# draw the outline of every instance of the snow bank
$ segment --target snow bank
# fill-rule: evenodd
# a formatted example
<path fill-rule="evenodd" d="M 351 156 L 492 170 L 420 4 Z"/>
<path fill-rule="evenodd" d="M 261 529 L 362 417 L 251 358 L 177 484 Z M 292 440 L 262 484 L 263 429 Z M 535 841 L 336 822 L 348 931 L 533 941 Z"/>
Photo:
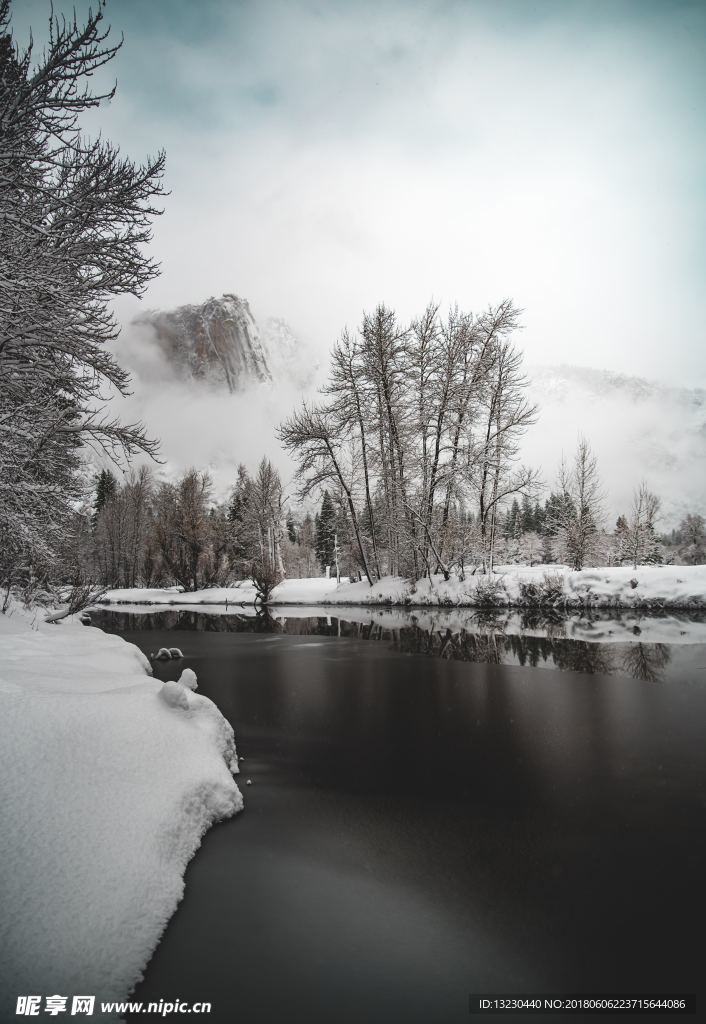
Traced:
<path fill-rule="evenodd" d="M 238 770 L 233 731 L 213 703 L 191 689 L 196 677 L 167 685 L 179 691 L 178 700 L 163 700 L 163 685 L 151 677 L 149 662 L 134 645 L 70 619 L 51 627 L 16 610 L 13 615 L 0 615 L 0 745 L 3 755 L 0 789 L 3 818 L 0 840 L 0 974 L 3 1003 L 12 1014 L 19 994 L 95 994 L 98 1000 L 123 1000 L 138 980 L 182 894 L 184 870 L 210 824 L 242 809 L 242 798 L 231 773 Z"/>
<path fill-rule="evenodd" d="M 534 603 L 527 585 L 541 586 L 547 576 L 559 577 L 562 595 L 547 602 L 561 608 L 694 609 L 706 608 L 706 566 L 659 566 L 592 568 L 576 572 L 565 566 L 541 566 L 533 567 L 504 566 L 490 576 L 468 575 L 464 581 L 454 578 L 448 581 L 439 576 L 413 583 L 401 577 L 386 577 L 371 588 L 367 582 L 337 584 L 335 579 L 319 578 L 286 580 L 273 591 L 271 605 L 317 604 L 433 606 L 450 607 L 473 607 L 491 604 L 502 607 L 515 607 Z M 102 599 L 102 603 L 178 605 L 246 605 L 255 602 L 255 590 L 251 582 L 246 581 L 230 588 L 214 588 L 188 593 L 167 590 L 135 588 L 109 591 Z"/>
<path fill-rule="evenodd" d="M 244 581 L 229 587 L 216 587 L 190 592 L 184 592 L 171 588 L 164 589 L 132 588 L 117 589 L 109 591 L 101 598 L 101 603 L 131 603 L 169 605 L 251 605 L 255 602 L 256 590 L 251 581 Z M 306 578 L 286 580 L 275 589 L 274 603 L 304 604 L 321 603 L 324 598 L 331 597 L 337 590 L 338 585 L 335 578 Z M 348 585 L 342 582 L 341 587 Z"/>

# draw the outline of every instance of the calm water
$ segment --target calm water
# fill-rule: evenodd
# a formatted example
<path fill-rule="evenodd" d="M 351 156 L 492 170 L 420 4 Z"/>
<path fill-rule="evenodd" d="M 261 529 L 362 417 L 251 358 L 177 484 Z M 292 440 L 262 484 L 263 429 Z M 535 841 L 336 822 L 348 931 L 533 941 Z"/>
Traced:
<path fill-rule="evenodd" d="M 174 678 L 186 664 L 197 672 L 200 690 L 214 700 L 236 729 L 246 810 L 210 831 L 187 872 L 185 897 L 134 996 L 140 999 L 210 1000 L 213 1021 L 467 1021 L 469 992 L 696 991 L 703 976 L 704 865 L 706 861 L 706 646 L 642 642 L 629 624 L 593 625 L 609 637 L 604 644 L 575 639 L 571 623 L 524 624 L 538 636 L 498 632 L 495 624 L 434 621 L 430 630 L 409 619 L 342 621 L 319 613 L 277 622 L 177 611 L 139 615 L 100 611 L 93 622 L 138 644 L 147 654 L 163 645 L 182 647 L 186 661 L 156 665 L 155 675 Z"/>

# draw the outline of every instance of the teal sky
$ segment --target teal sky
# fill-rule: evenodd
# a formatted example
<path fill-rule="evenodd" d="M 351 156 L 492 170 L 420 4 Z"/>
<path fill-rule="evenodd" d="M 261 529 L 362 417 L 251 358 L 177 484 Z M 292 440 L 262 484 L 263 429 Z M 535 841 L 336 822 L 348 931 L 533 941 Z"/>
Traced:
<path fill-rule="evenodd" d="M 363 309 L 385 300 L 407 318 L 432 298 L 475 310 L 510 294 L 525 311 L 524 345 L 529 362 L 572 362 L 706 386 L 706 129 L 706 3 L 692 0 L 488 0 L 484 2 L 361 2 L 109 0 L 106 18 L 126 41 L 110 72 L 119 80 L 116 100 L 88 120 L 136 158 L 163 145 L 168 159 L 166 212 L 156 227 L 154 247 L 164 269 L 145 301 L 162 307 L 230 290 L 249 298 L 257 314 L 282 316 L 324 350 L 346 324 L 355 326 Z M 16 33 L 22 40 L 30 23 L 41 40 L 50 6 L 43 0 L 14 0 Z"/>

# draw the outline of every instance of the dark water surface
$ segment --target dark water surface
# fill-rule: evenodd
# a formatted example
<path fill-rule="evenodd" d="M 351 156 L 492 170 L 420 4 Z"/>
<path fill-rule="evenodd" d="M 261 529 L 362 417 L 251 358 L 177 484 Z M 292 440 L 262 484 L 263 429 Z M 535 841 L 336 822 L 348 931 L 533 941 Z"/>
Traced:
<path fill-rule="evenodd" d="M 323 633 L 249 632 L 263 623 L 226 628 L 221 618 L 169 611 L 142 618 L 100 611 L 92 621 L 151 652 L 162 645 L 182 647 L 186 661 L 157 666 L 155 674 L 167 679 L 188 665 L 197 672 L 200 691 L 213 699 L 235 728 L 246 808 L 242 814 L 211 829 L 187 871 L 185 896 L 135 993 L 135 999 L 211 1001 L 210 1021 L 378 1021 L 461 1022 L 469 1019 L 467 998 L 471 992 L 693 992 L 703 988 L 706 848 L 706 647 L 650 645 L 625 668 L 623 645 L 613 645 L 610 665 L 621 664 L 617 674 L 599 660 L 565 652 L 552 669 L 457 656 L 421 656 L 409 636 L 370 640 L 320 615 Z"/>

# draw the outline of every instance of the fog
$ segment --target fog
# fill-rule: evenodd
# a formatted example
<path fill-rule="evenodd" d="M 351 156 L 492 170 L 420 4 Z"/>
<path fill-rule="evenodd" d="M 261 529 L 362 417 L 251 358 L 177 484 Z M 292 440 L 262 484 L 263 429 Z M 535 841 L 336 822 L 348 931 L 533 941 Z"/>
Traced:
<path fill-rule="evenodd" d="M 695 392 L 679 391 L 634 378 L 606 378 L 571 367 L 528 367 L 530 394 L 538 406 L 538 422 L 528 430 L 522 445 L 522 459 L 539 469 L 545 489 L 538 495 L 543 502 L 554 485 L 562 454 L 570 461 L 580 434 L 587 437 L 596 455 L 605 494 L 606 525 L 612 526 L 618 514 L 629 514 L 633 493 L 643 479 L 662 499 L 664 509 L 659 529 L 671 529 L 686 511 L 697 511 L 706 507 L 706 396 Z M 245 393 L 231 395 L 225 388 L 179 378 L 164 357 L 148 325 L 132 326 L 125 330 L 118 346 L 119 359 L 133 373 L 133 395 L 114 399 L 124 418 L 143 420 L 152 435 L 160 438 L 163 463 L 157 475 L 173 476 L 192 466 L 211 472 L 216 497 L 225 497 L 233 483 L 240 461 L 253 471 L 264 454 L 280 469 L 289 498 L 296 498 L 295 464 L 282 450 L 276 438 L 276 427 L 304 397 L 314 396 L 316 380 L 306 393 L 285 380 L 255 386 Z M 319 382 L 325 374 L 325 365 L 319 375 Z"/>
<path fill-rule="evenodd" d="M 522 342 L 528 362 L 602 368 L 688 387 L 706 386 L 706 187 L 706 137 L 702 96 L 706 95 L 706 6 L 699 0 L 535 0 L 391 0 L 382 4 L 367 0 L 199 0 L 109 0 L 106 19 L 126 40 L 114 63 L 95 76 L 95 84 L 119 82 L 115 100 L 83 119 L 89 133 L 102 132 L 135 159 L 164 146 L 167 163 L 164 215 L 156 220 L 151 253 L 163 266 L 142 304 L 166 309 L 231 291 L 249 300 L 258 317 L 282 316 L 323 360 L 336 337 L 382 300 L 408 321 L 432 299 L 476 312 L 509 295 L 524 312 Z M 610 494 L 610 516 L 624 509 L 641 477 L 690 504 L 703 476 L 704 434 L 682 424 L 678 403 L 658 399 L 636 406 L 615 396 L 600 404 L 579 389 L 571 402 L 546 407 L 526 449 L 551 483 L 563 447 L 569 453 L 580 430 L 595 444 Z M 226 479 L 240 459 L 252 466 L 266 450 L 288 476 L 290 467 L 274 441 L 275 424 L 298 397 L 285 387 L 236 399 L 185 387 L 143 353 L 129 326 L 141 303 L 125 297 L 115 304 L 126 333 L 117 351 L 136 372 L 135 396 L 120 407 L 145 419 L 171 466 L 212 463 L 219 479 Z M 32 28 L 41 45 L 49 8 L 45 0 L 14 0 L 18 38 Z M 56 0 L 55 10 L 71 14 L 72 0 Z"/>
<path fill-rule="evenodd" d="M 159 477 L 171 477 L 192 467 L 210 472 L 214 485 L 214 496 L 221 498 L 227 495 L 235 480 L 238 465 L 243 462 L 251 472 L 255 470 L 260 459 L 265 455 L 278 467 L 288 494 L 293 497 L 296 487 L 292 478 L 296 467 L 281 448 L 275 436 L 277 425 L 300 401 L 303 393 L 297 386 L 281 380 L 274 384 L 257 385 L 243 393 L 231 394 L 227 389 L 201 381 L 185 380 L 177 375 L 156 343 L 152 328 L 147 325 L 129 325 L 124 329 L 116 349 L 121 364 L 128 368 L 132 374 L 131 394 L 126 397 L 112 395 L 111 405 L 126 421 L 143 421 L 150 436 L 159 438 L 161 465 L 153 467 Z"/>
<path fill-rule="evenodd" d="M 432 298 L 476 311 L 509 295 L 525 310 L 525 344 L 531 362 L 568 362 L 693 384 L 706 384 L 705 202 L 706 140 L 702 96 L 706 94 L 706 6 L 697 0 L 571 0 L 432 0 L 347 0 L 183 1 L 109 0 L 106 17 L 126 42 L 105 76 L 119 78 L 113 103 L 87 116 L 86 126 L 117 141 L 133 157 L 166 147 L 168 196 L 151 245 L 163 273 L 149 288 L 145 303 L 166 308 L 234 290 L 267 315 L 280 315 L 324 353 L 344 326 L 356 326 L 363 311 L 383 300 L 408 320 Z M 49 7 L 44 0 L 15 3 L 18 30 L 32 23 L 39 33 Z M 125 323 L 136 313 L 136 302 L 119 305 Z M 57 0 L 56 9 L 71 11 L 71 0 Z"/>

